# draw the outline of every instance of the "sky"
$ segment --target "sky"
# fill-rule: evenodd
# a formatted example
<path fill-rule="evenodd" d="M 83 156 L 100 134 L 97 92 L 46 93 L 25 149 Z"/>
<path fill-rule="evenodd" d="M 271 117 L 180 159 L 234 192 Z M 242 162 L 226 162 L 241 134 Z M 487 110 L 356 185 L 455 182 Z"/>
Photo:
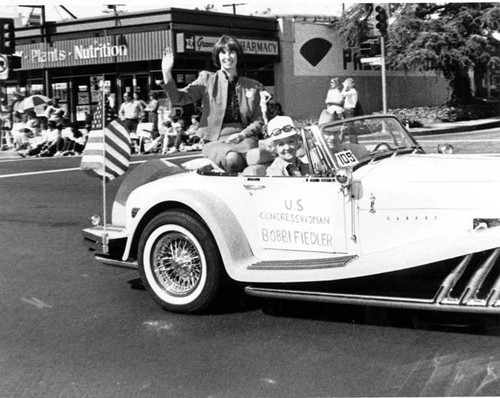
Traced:
<path fill-rule="evenodd" d="M 103 11 L 107 4 L 120 4 L 117 9 L 128 12 L 136 12 L 157 9 L 162 9 L 171 7 L 176 8 L 193 9 L 198 8 L 202 10 L 209 4 L 213 4 L 216 12 L 233 13 L 232 3 L 236 4 L 236 14 L 248 15 L 265 12 L 270 7 L 272 15 L 311 15 L 332 16 L 339 15 L 342 9 L 342 3 L 330 0 L 162 0 L 139 0 L 116 2 L 106 2 L 90 0 L 84 1 L 71 0 L 67 1 L 35 1 L 23 2 L 7 0 L 3 0 L 0 9 L 0 16 L 7 17 L 14 17 L 20 13 L 27 17 L 31 9 L 26 7 L 17 7 L 21 5 L 45 5 L 46 19 L 50 21 L 58 21 L 72 18 L 58 5 L 62 5 L 78 18 L 85 18 L 105 15 Z M 348 5 L 353 3 L 344 3 Z"/>

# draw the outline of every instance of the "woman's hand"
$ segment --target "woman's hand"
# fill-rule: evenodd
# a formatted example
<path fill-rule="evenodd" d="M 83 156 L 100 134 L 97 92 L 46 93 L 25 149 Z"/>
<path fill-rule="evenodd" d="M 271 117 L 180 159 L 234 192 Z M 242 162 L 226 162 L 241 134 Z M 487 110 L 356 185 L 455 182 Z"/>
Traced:
<path fill-rule="evenodd" d="M 227 138 L 225 142 L 227 143 L 231 143 L 235 144 L 239 143 L 242 139 L 240 137 L 239 133 L 235 133 L 233 134 L 232 134 Z"/>
<path fill-rule="evenodd" d="M 171 72 L 173 68 L 174 62 L 174 57 L 172 49 L 170 47 L 166 47 L 164 51 L 163 52 L 163 56 L 161 65 L 163 77 L 163 79 L 165 83 L 172 78 L 172 76 Z"/>

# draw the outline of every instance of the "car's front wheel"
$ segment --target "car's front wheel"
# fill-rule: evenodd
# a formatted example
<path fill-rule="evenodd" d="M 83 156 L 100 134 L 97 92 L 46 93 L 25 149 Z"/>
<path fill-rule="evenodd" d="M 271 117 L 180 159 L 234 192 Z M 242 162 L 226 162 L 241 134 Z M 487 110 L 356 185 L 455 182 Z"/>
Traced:
<path fill-rule="evenodd" d="M 164 309 L 177 312 L 192 313 L 202 312 L 210 307 L 213 303 L 220 289 L 224 273 L 222 262 L 215 240 L 205 225 L 195 216 L 179 210 L 171 210 L 160 214 L 151 220 L 141 235 L 138 254 L 140 275 L 146 288 Z"/>

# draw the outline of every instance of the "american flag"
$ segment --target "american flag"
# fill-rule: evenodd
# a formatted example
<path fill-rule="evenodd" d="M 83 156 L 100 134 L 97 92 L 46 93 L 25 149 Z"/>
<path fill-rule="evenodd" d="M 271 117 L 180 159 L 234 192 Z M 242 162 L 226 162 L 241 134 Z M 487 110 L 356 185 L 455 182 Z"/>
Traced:
<path fill-rule="evenodd" d="M 128 130 L 118 118 L 116 112 L 113 111 L 106 99 L 104 108 L 101 100 L 94 116 L 91 129 L 82 157 L 80 168 L 82 171 L 91 176 L 103 178 L 108 182 L 125 173 L 129 167 L 131 155 L 131 140 Z M 103 111 L 106 127 L 102 129 L 103 119 Z"/>
<path fill-rule="evenodd" d="M 111 107 L 108 97 L 105 97 L 105 103 L 103 108 L 102 97 L 99 102 L 98 106 L 93 116 L 91 127 L 91 130 L 99 130 L 103 129 L 103 111 L 105 114 L 105 124 L 106 126 L 112 121 L 118 117 L 118 115 L 115 109 Z"/>

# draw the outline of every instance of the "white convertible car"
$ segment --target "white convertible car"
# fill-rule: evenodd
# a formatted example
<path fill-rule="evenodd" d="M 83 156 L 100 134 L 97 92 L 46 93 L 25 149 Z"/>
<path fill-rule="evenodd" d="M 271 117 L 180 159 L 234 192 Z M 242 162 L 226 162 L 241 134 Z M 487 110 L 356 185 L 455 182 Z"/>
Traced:
<path fill-rule="evenodd" d="M 208 169 L 190 170 L 162 160 L 154 160 L 132 170 L 122 183 L 113 206 L 112 225 L 91 227 L 84 230 L 84 237 L 96 252 L 94 257 L 105 263 L 138 268 L 145 287 L 165 310 L 193 313 L 205 311 L 226 291 L 227 284 L 237 281 L 249 295 L 274 298 L 448 311 L 500 313 L 500 205 L 500 159 L 494 157 L 450 154 L 427 154 L 395 117 L 385 115 L 347 119 L 322 126 L 301 129 L 305 161 L 310 165 L 311 175 L 306 177 L 265 177 L 265 156 L 260 156 L 241 174 L 230 174 Z"/>

